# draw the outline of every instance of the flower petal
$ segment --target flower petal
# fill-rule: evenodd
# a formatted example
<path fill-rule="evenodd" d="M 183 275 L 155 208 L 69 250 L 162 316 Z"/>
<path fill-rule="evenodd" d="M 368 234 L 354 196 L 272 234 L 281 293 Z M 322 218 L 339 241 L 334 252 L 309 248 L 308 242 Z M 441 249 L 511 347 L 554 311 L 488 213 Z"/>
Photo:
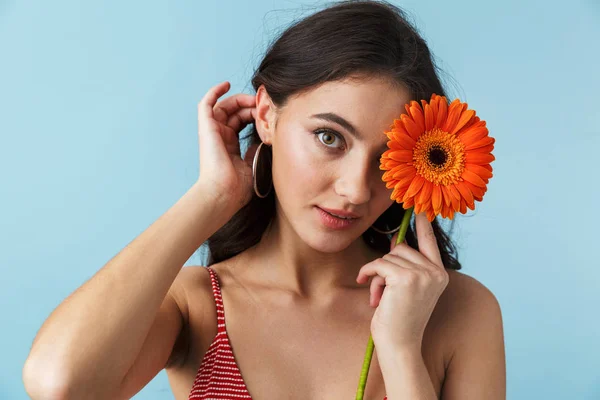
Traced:
<path fill-rule="evenodd" d="M 464 126 L 470 121 L 475 114 L 475 110 L 467 110 L 462 113 L 454 129 L 452 129 L 451 134 L 455 134 Z"/>
<path fill-rule="evenodd" d="M 424 104 L 425 125 L 425 131 L 429 131 L 430 130 L 434 127 L 435 123 L 434 115 L 432 107 L 428 104 Z"/>
<path fill-rule="evenodd" d="M 467 152 L 465 155 L 465 161 L 466 163 L 477 164 L 481 165 L 484 164 L 488 164 L 495 160 L 495 158 L 492 154 L 488 153 L 471 152 Z"/>
<path fill-rule="evenodd" d="M 462 109 L 463 104 L 457 98 L 450 103 L 448 110 L 448 116 L 445 122 L 440 128 L 444 131 L 449 132 L 454 129 L 459 119 Z"/>
<path fill-rule="evenodd" d="M 407 173 L 402 177 L 403 178 L 398 179 L 398 183 L 397 186 L 399 185 L 402 187 L 406 186 L 407 190 L 412 181 L 416 176 L 417 175 L 415 171 L 415 173 L 409 173 L 411 172 Z"/>
<path fill-rule="evenodd" d="M 419 203 L 419 208 L 417 214 L 425 212 L 429 209 L 432 209 L 431 202 L 432 201 L 427 201 L 420 204 Z"/>
<path fill-rule="evenodd" d="M 477 141 L 488 135 L 489 131 L 486 126 L 482 124 L 478 124 L 471 127 L 460 132 L 457 136 L 465 145 L 468 145 L 475 141 Z"/>
<path fill-rule="evenodd" d="M 413 165 L 405 164 L 400 164 L 398 167 L 394 168 L 393 173 L 393 178 L 398 180 L 408 175 L 413 176 L 416 174 L 416 170 Z"/>
<path fill-rule="evenodd" d="M 463 197 L 462 199 L 461 197 L 460 204 L 460 211 L 462 214 L 466 214 L 467 212 L 467 207 L 466 202 Z"/>
<path fill-rule="evenodd" d="M 413 197 L 420 191 L 422 187 L 425 182 L 425 178 L 423 178 L 420 174 L 416 174 L 415 177 L 411 183 L 405 195 L 405 199 L 408 195 L 408 197 Z"/>
<path fill-rule="evenodd" d="M 405 127 L 411 137 L 416 141 L 423 132 L 424 131 L 420 131 L 417 125 L 410 117 L 405 114 L 402 114 L 401 117 Z"/>
<path fill-rule="evenodd" d="M 416 124 L 418 129 L 421 133 L 425 131 L 425 122 L 424 118 L 423 111 L 420 106 L 419 103 L 414 100 L 410 102 L 411 106 L 409 110 L 410 114 L 412 118 Z"/>
<path fill-rule="evenodd" d="M 444 200 L 444 202 L 446 206 L 450 206 L 452 203 L 451 204 L 451 199 L 452 195 L 449 188 L 445 185 L 441 185 L 442 192 Z"/>
<path fill-rule="evenodd" d="M 426 181 L 421 189 L 421 190 L 416 197 L 416 202 L 423 203 L 430 202 L 432 191 L 433 193 L 433 185 L 430 181 Z"/>
<path fill-rule="evenodd" d="M 487 183 L 489 179 L 493 176 L 492 172 L 480 165 L 467 163 L 466 165 L 465 163 L 465 169 L 467 169 L 476 174 Z"/>
<path fill-rule="evenodd" d="M 388 146 L 393 143 L 397 143 L 401 148 L 408 150 L 412 150 L 416 144 L 416 142 L 411 136 L 398 133 L 395 133 L 393 139 L 388 142 Z"/>
<path fill-rule="evenodd" d="M 467 185 L 466 185 L 462 182 L 457 182 L 455 185 L 457 189 L 460 193 L 462 197 L 461 202 L 464 198 L 468 206 L 474 204 L 474 199 L 473 194 L 470 190 Z"/>
<path fill-rule="evenodd" d="M 451 198 L 452 202 L 452 209 L 456 211 L 459 211 L 460 209 L 460 202 L 462 198 L 460 195 L 457 197 L 453 195 Z M 458 194 L 458 190 L 454 188 L 454 189 Z M 455 186 L 454 184 L 453 186 Z"/>
<path fill-rule="evenodd" d="M 414 212 L 415 215 L 420 213 L 421 212 L 422 204 L 415 201 L 414 208 L 413 212 Z M 412 199 L 414 200 L 414 198 L 409 198 Z"/>
<path fill-rule="evenodd" d="M 436 124 L 437 117 L 439 106 L 440 96 L 433 94 L 429 103 L 432 112 L 433 120 L 433 125 L 435 128 Z"/>
<path fill-rule="evenodd" d="M 439 99 L 438 106 L 438 111 L 436 117 L 436 121 L 435 125 L 441 128 L 441 127 L 445 122 L 447 117 L 448 109 L 447 100 L 444 95 Z"/>
<path fill-rule="evenodd" d="M 485 188 L 486 184 L 480 176 L 473 172 L 468 169 L 465 168 L 461 177 L 466 181 L 468 181 L 474 185 L 477 186 Z"/>
<path fill-rule="evenodd" d="M 486 188 L 479 187 L 467 181 L 462 182 L 466 185 L 473 194 L 475 200 L 481 202 L 485 193 L 486 189 Z"/>
<path fill-rule="evenodd" d="M 452 219 L 453 212 L 451 208 L 448 205 L 444 204 L 442 206 L 442 213 L 441 211 L 442 218 L 445 218 Z M 443 186 L 442 187 L 443 189 Z"/>
<path fill-rule="evenodd" d="M 413 158 L 413 152 L 410 150 L 395 150 L 389 153 L 389 157 L 393 160 L 399 162 L 411 162 Z"/>
<path fill-rule="evenodd" d="M 464 131 L 473 126 L 481 121 L 482 122 L 478 116 L 474 115 L 472 119 L 468 121 L 462 129 L 461 131 Z M 457 135 L 461 133 L 462 132 L 458 132 Z"/>
<path fill-rule="evenodd" d="M 435 184 L 433 186 L 432 199 L 432 203 L 433 209 L 436 214 L 438 214 L 441 212 L 442 202 L 443 201 L 442 197 L 442 193 L 440 185 Z"/>
<path fill-rule="evenodd" d="M 490 144 L 494 144 L 495 142 L 495 138 L 488 136 L 483 137 L 483 138 L 476 141 L 471 141 L 471 143 L 470 144 L 465 146 L 465 150 L 467 151 L 475 149 L 486 146 Z"/>
<path fill-rule="evenodd" d="M 427 214 L 426 214 L 429 221 L 430 222 L 431 222 L 435 219 L 436 215 L 433 210 L 427 210 Z"/>
<path fill-rule="evenodd" d="M 402 192 L 402 188 L 394 188 L 394 189 L 391 195 L 390 194 L 390 199 L 394 200 L 395 201 L 399 202 L 400 194 Z"/>
<path fill-rule="evenodd" d="M 471 152 L 484 153 L 491 153 L 493 150 L 495 145 L 491 144 L 486 146 L 476 148 L 476 149 L 471 150 Z"/>
<path fill-rule="evenodd" d="M 397 163 L 393 168 L 389 169 L 391 176 L 393 176 L 400 172 L 406 171 L 411 169 L 416 171 L 417 170 L 413 166 L 406 163 Z"/>
<path fill-rule="evenodd" d="M 462 199 L 462 196 L 456 187 L 456 184 L 450 184 L 452 185 L 448 185 L 447 188 L 450 192 L 453 198 L 460 200 L 461 197 Z"/>
<path fill-rule="evenodd" d="M 393 192 L 390 198 L 396 200 L 401 201 L 402 198 L 406 192 L 408 188 L 411 181 L 410 180 L 400 181 L 396 181 Z"/>
<path fill-rule="evenodd" d="M 390 159 L 385 159 L 381 161 L 381 164 L 380 169 L 387 170 L 391 169 L 399 164 L 398 163 L 398 162 L 394 160 Z"/>
<path fill-rule="evenodd" d="M 393 150 L 406 150 L 406 148 L 402 147 L 400 143 L 394 139 L 393 138 L 389 138 L 392 139 L 387 142 L 388 149 Z"/>
<path fill-rule="evenodd" d="M 414 198 L 410 197 L 412 198 L 408 198 L 407 201 L 403 202 L 403 208 L 406 210 L 410 208 L 411 207 L 415 206 L 414 199 Z"/>

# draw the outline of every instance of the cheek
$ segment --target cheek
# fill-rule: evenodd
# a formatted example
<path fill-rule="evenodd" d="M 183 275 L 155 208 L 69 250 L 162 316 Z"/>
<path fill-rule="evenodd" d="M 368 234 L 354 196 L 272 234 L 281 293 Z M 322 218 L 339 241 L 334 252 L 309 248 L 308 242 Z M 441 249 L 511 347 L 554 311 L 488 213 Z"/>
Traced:
<path fill-rule="evenodd" d="M 394 189 L 387 189 L 382 182 L 381 186 L 378 185 L 375 189 L 375 193 L 373 199 L 373 209 L 378 211 L 375 213 L 381 214 L 395 202 L 390 197 Z"/>
<path fill-rule="evenodd" d="M 316 152 L 310 136 L 307 133 L 299 132 L 290 137 L 284 145 L 278 142 L 278 146 L 273 155 L 273 182 L 277 191 L 278 197 L 283 200 L 292 197 L 295 199 L 310 197 L 314 194 L 322 191 L 328 184 L 329 180 L 324 160 Z"/>

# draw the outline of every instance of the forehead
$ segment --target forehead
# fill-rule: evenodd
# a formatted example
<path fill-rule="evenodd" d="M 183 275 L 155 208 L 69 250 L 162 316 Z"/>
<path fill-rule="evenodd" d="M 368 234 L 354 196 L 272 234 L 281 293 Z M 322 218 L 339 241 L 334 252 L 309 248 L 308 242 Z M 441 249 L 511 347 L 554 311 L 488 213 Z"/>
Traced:
<path fill-rule="evenodd" d="M 388 80 L 378 78 L 356 79 L 328 82 L 303 92 L 290 98 L 284 108 L 282 115 L 287 113 L 290 118 L 297 118 L 310 119 L 314 114 L 333 113 L 345 119 L 366 136 L 372 136 L 377 133 L 381 133 L 388 130 L 394 119 L 399 117 L 401 113 L 405 112 L 404 105 L 410 101 L 410 95 L 407 89 Z"/>

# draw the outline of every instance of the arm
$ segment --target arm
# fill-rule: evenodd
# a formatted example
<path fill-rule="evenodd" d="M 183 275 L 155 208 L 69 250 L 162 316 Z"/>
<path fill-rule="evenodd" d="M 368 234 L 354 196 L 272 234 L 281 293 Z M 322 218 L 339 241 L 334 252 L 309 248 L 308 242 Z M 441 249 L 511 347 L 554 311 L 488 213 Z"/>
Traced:
<path fill-rule="evenodd" d="M 388 400 L 404 399 L 419 400 L 437 400 L 437 396 L 433 385 L 421 354 L 421 349 L 410 349 L 388 348 L 384 347 L 378 351 L 378 358 L 381 368 Z"/>
<path fill-rule="evenodd" d="M 467 278 L 473 282 L 469 290 L 471 298 L 464 322 L 457 338 L 458 342 L 447 369 L 442 395 L 442 400 L 502 400 L 506 399 L 506 372 L 503 324 L 500 306 L 495 296 L 484 286 L 472 278 Z"/>
<path fill-rule="evenodd" d="M 164 333 L 164 345 L 156 352 L 147 368 L 154 369 L 163 367 L 171 351 L 163 346 L 172 346 L 182 324 L 176 296 L 166 296 L 185 262 L 201 244 L 234 214 L 222 206 L 218 199 L 212 199 L 201 185 L 195 184 L 176 204 L 130 243 L 92 277 L 60 304 L 51 314 L 39 330 L 23 369 L 23 379 L 27 391 L 33 399 L 46 398 L 106 399 L 112 398 L 139 355 L 153 325 L 155 334 Z"/>
<path fill-rule="evenodd" d="M 452 271 L 450 283 L 444 296 L 454 304 L 444 311 L 449 313 L 453 327 L 452 334 L 446 337 L 452 337 L 456 344 L 447 368 L 441 395 L 441 400 L 504 400 L 506 396 L 506 379 L 504 342 L 501 311 L 497 299 L 486 287 L 471 277 Z M 429 400 L 437 399 L 436 393 L 421 354 L 421 349 L 399 349 L 382 345 L 378 347 L 378 357 L 384 379 L 388 400 L 395 400 L 407 398 Z"/>

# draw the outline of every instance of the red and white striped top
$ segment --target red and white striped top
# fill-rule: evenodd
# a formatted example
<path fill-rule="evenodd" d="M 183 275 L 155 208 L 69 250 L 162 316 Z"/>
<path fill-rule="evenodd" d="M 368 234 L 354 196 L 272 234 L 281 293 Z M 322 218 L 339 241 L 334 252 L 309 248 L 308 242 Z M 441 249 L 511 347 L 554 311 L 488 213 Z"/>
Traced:
<path fill-rule="evenodd" d="M 207 267 L 210 274 L 217 313 L 217 333 L 205 355 L 202 361 L 188 399 L 205 400 L 229 400 L 252 399 L 243 379 L 242 375 L 233 353 L 226 330 L 223 304 L 218 277 L 213 268 Z"/>
<path fill-rule="evenodd" d="M 212 268 L 207 267 L 210 274 L 217 313 L 217 333 L 202 361 L 188 399 L 207 400 L 228 400 L 251 399 L 232 351 L 226 329 L 223 303 L 217 274 Z"/>

